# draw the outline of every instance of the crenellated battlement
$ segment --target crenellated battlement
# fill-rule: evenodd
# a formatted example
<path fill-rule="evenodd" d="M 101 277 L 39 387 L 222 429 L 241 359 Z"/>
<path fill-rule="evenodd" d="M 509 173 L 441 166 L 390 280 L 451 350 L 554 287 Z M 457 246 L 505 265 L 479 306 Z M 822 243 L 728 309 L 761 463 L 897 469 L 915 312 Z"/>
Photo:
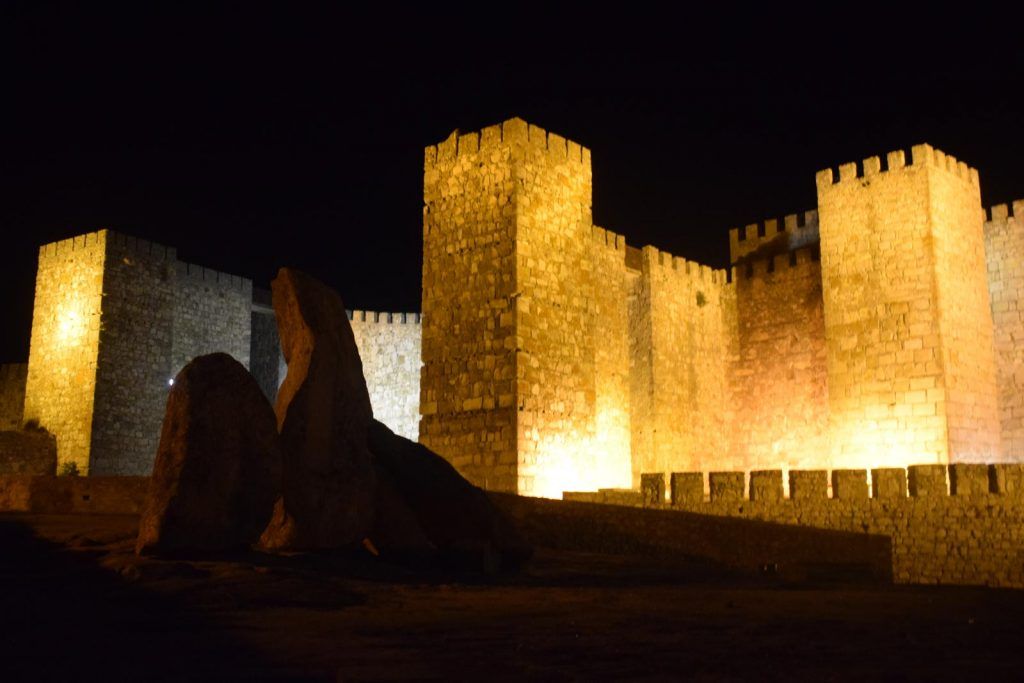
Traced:
<path fill-rule="evenodd" d="M 42 245 L 39 250 L 40 257 L 66 255 L 87 248 L 95 247 L 103 244 L 106 239 L 108 230 L 100 230 Z"/>
<path fill-rule="evenodd" d="M 1000 222 L 1004 222 L 1010 219 L 1015 219 L 1019 220 L 1024 217 L 1024 199 L 1014 201 L 1010 204 L 999 204 L 991 206 L 985 213 L 985 220 L 987 223 Z"/>
<path fill-rule="evenodd" d="M 628 245 L 624 236 L 594 225 L 591 230 L 591 235 L 593 239 L 597 244 L 605 246 L 613 250 L 625 253 Z"/>
<path fill-rule="evenodd" d="M 733 228 L 729 230 L 730 261 L 733 265 L 748 258 L 754 260 L 819 242 L 819 222 L 817 209 L 812 209 L 799 214 L 787 214 L 781 222 L 777 219 L 768 219 L 760 223 L 749 224 L 743 229 Z"/>
<path fill-rule="evenodd" d="M 142 256 L 151 257 L 159 261 L 176 261 L 176 249 L 146 240 L 110 230 L 106 230 L 108 243 L 112 247 L 119 247 L 125 251 Z"/>
<path fill-rule="evenodd" d="M 979 178 L 977 170 L 949 155 L 927 144 L 918 144 L 911 148 L 911 163 L 907 164 L 905 151 L 901 150 L 892 151 L 886 154 L 884 168 L 882 160 L 879 156 L 868 157 L 859 163 L 853 162 L 838 165 L 838 174 L 831 168 L 820 170 L 816 175 L 816 181 L 819 191 L 831 185 L 854 181 L 866 181 L 876 176 L 906 168 L 932 167 L 944 170 L 956 176 L 975 187 L 979 186 Z"/>
<path fill-rule="evenodd" d="M 661 250 L 653 246 L 647 245 L 642 250 L 645 262 L 650 264 L 652 268 L 657 268 L 667 271 L 672 271 L 675 276 L 690 279 L 696 283 L 725 285 L 729 282 L 729 271 L 725 269 L 715 269 L 710 266 L 686 259 Z"/>
<path fill-rule="evenodd" d="M 382 312 L 362 310 L 347 310 L 346 312 L 350 321 L 378 324 L 412 324 L 417 325 L 421 324 L 421 314 L 413 312 Z"/>
<path fill-rule="evenodd" d="M 188 281 L 231 291 L 245 292 L 251 281 L 246 278 L 179 261 L 176 265 L 176 271 L 179 281 Z"/>
<path fill-rule="evenodd" d="M 804 274 L 810 272 L 820 272 L 820 246 L 816 245 L 803 247 L 755 260 L 745 261 L 731 269 L 732 282 L 762 280 L 769 275 L 783 276 Z"/>
<path fill-rule="evenodd" d="M 443 141 L 435 145 L 426 146 L 424 154 L 425 168 L 429 168 L 438 163 L 449 162 L 461 157 L 506 147 L 525 149 L 544 150 L 556 161 L 566 161 L 589 165 L 591 161 L 590 150 L 575 142 L 527 122 L 520 118 L 515 117 L 498 124 L 489 126 L 477 132 L 462 133 L 457 128 Z"/>

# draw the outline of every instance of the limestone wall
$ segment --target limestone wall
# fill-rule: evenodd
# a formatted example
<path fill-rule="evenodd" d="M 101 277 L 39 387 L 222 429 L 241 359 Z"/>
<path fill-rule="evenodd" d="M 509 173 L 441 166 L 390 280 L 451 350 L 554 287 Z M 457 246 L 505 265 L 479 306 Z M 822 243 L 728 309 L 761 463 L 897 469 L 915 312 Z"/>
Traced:
<path fill-rule="evenodd" d="M 937 300 L 942 348 L 941 362 L 944 378 L 950 462 L 1001 462 L 1000 424 L 997 400 L 997 380 L 993 340 L 993 322 L 991 310 L 979 181 L 977 171 L 938 150 L 923 145 L 915 148 L 914 153 L 922 156 L 929 169 L 929 208 L 933 225 Z"/>
<path fill-rule="evenodd" d="M 729 452 L 730 392 L 728 371 L 736 351 L 735 330 L 729 323 L 733 318 L 726 313 L 737 304 L 726 272 L 683 260 L 649 246 L 643 249 L 642 272 L 644 297 L 649 309 L 643 324 L 650 327 L 640 335 L 651 340 L 640 345 L 641 364 L 650 366 L 649 384 L 642 388 L 648 413 L 638 415 L 640 438 L 633 456 L 642 471 L 667 472 L 679 469 L 698 469 L 720 461 Z"/>
<path fill-rule="evenodd" d="M 743 487 L 744 472 L 675 474 L 672 478 L 671 505 L 646 503 L 650 507 L 668 508 L 705 515 L 735 517 L 805 527 L 887 536 L 891 539 L 893 578 L 899 583 L 968 584 L 1024 588 L 1024 465 L 986 465 L 956 464 L 948 467 L 936 465 L 871 470 L 872 491 L 870 499 L 867 470 L 832 471 L 831 487 L 835 497 L 829 497 L 829 479 L 827 471 L 789 471 L 790 497 L 783 496 L 783 474 L 780 470 L 749 472 L 749 485 Z M 619 492 L 566 493 L 569 500 L 596 502 L 626 502 Z M 633 492 L 632 505 L 645 506 L 641 492 Z M 710 481 L 710 500 L 702 493 Z M 723 485 L 735 479 L 741 486 Z"/>
<path fill-rule="evenodd" d="M 749 224 L 742 230 L 734 228 L 729 230 L 730 263 L 734 265 L 756 261 L 770 260 L 777 255 L 816 245 L 820 242 L 818 213 L 815 209 L 803 213 L 786 215 L 781 222 L 776 219 L 767 219 L 761 223 Z"/>
<path fill-rule="evenodd" d="M 420 442 L 446 457 L 470 481 L 487 489 L 518 491 L 518 460 L 515 393 L 517 359 L 515 270 L 516 186 L 513 158 L 515 130 L 525 125 L 520 120 L 460 138 L 457 131 L 442 143 L 425 149 L 422 297 L 422 368 Z"/>
<path fill-rule="evenodd" d="M 903 151 L 888 154 L 888 170 L 882 171 L 878 156 L 865 160 L 861 177 L 855 164 L 841 165 L 837 182 L 830 168 L 817 174 L 820 224 L 825 331 L 828 356 L 828 384 L 833 465 L 842 467 L 901 466 L 913 462 L 949 462 L 950 450 L 946 376 L 943 371 L 937 255 L 935 251 L 937 215 L 946 213 L 946 208 L 933 206 L 933 154 L 916 146 L 912 165 L 906 165 Z"/>
<path fill-rule="evenodd" d="M 732 269 L 738 320 L 738 355 L 731 368 L 734 387 L 730 400 L 737 408 L 730 430 L 730 457 L 707 462 L 706 466 L 741 470 L 777 467 L 796 468 L 826 465 L 828 449 L 828 395 L 825 338 L 820 264 L 816 247 L 805 247 L 764 260 L 749 262 Z"/>
<path fill-rule="evenodd" d="M 93 475 L 149 475 L 154 459 L 171 376 L 176 287 L 176 262 L 174 249 L 108 231 L 106 263 L 103 276 L 102 328 L 97 366 L 92 442 L 89 473 Z"/>
<path fill-rule="evenodd" d="M 249 370 L 272 406 L 276 402 L 277 392 L 286 374 L 287 367 L 283 360 L 274 312 L 272 307 L 270 292 L 254 288 L 251 317 Z"/>
<path fill-rule="evenodd" d="M 517 367 L 516 397 L 518 413 L 519 493 L 555 496 L 572 480 L 582 478 L 593 481 L 599 472 L 601 456 L 591 448 L 595 438 L 596 376 L 596 340 L 590 335 L 596 282 L 592 259 L 591 218 L 592 179 L 589 151 L 557 135 L 526 124 L 507 126 L 503 133 L 515 149 L 516 217 L 515 310 Z"/>
<path fill-rule="evenodd" d="M 414 441 L 418 440 L 421 354 L 421 330 L 420 315 L 416 313 L 384 313 L 356 310 L 349 313 L 351 325 L 361 360 L 374 417 L 398 434 Z"/>
<path fill-rule="evenodd" d="M 215 352 L 226 352 L 246 367 L 250 367 L 253 298 L 251 280 L 178 261 L 176 265 L 176 275 L 174 299 L 173 339 L 169 377 L 173 377 L 195 357 Z"/>
<path fill-rule="evenodd" d="M 0 430 L 0 475 L 46 475 L 53 476 L 56 472 L 57 464 L 56 441 L 53 435 L 41 430 L 31 430 L 7 431 Z"/>
<path fill-rule="evenodd" d="M 0 431 L 21 429 L 23 419 L 25 389 L 27 378 L 27 363 L 20 364 L 8 364 L 0 365 Z"/>
<path fill-rule="evenodd" d="M 45 245 L 40 248 L 35 290 L 35 297 L 26 388 L 24 417 L 26 421 L 34 420 L 56 436 L 59 461 L 76 463 L 82 473 L 89 471 L 93 413 L 103 287 L 103 274 L 108 235 L 108 231 L 100 231 Z"/>
<path fill-rule="evenodd" d="M 1012 208 L 1002 205 L 991 207 L 990 218 L 984 225 L 989 288 L 994 329 L 994 344 L 997 373 L 1001 442 L 1003 457 L 1008 461 L 1024 462 L 1024 342 L 1024 308 L 1021 304 L 1024 283 L 1024 200 L 1013 202 Z"/>

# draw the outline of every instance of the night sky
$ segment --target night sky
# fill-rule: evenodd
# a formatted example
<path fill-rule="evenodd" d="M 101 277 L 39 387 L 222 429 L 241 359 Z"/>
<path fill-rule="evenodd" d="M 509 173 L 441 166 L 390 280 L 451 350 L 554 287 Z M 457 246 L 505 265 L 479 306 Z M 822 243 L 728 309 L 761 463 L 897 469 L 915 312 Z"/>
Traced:
<path fill-rule="evenodd" d="M 815 207 L 814 171 L 926 141 L 979 169 L 985 206 L 1024 197 L 1024 64 L 1018 26 L 1008 17 L 936 19 L 915 25 L 883 14 L 810 15 L 736 18 L 605 17 L 592 23 L 586 14 L 558 16 L 510 3 L 483 5 L 456 16 L 443 16 L 438 5 L 418 15 L 388 4 L 381 15 L 355 15 L 340 5 L 324 11 L 255 12 L 250 3 L 199 6 L 206 9 L 121 7 L 10 1 L 0 4 L 0 178 L 0 233 L 3 237 L 1 362 L 26 360 L 38 245 L 106 227 L 176 247 L 180 259 L 251 278 L 264 288 L 282 264 L 305 269 L 338 288 L 350 309 L 419 310 L 423 147 L 444 139 L 455 127 L 468 132 L 516 115 L 592 148 L 595 223 L 624 234 L 636 247 L 647 243 L 721 268 L 727 261 L 727 228 Z"/>

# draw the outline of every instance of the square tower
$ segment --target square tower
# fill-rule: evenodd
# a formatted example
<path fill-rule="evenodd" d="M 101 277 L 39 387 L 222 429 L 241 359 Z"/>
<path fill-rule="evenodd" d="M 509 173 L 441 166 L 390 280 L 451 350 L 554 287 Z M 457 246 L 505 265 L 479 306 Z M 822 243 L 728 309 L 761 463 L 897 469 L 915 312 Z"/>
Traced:
<path fill-rule="evenodd" d="M 420 441 L 448 458 L 464 476 L 487 489 L 556 497 L 572 487 L 629 486 L 629 451 L 595 454 L 597 390 L 594 320 L 595 306 L 594 243 L 591 212 L 592 182 L 589 150 L 517 118 L 475 133 L 459 135 L 457 131 L 441 144 L 426 148 L 424 172 L 424 240 L 421 411 Z"/>
<path fill-rule="evenodd" d="M 837 181 L 830 168 L 817 174 L 833 467 L 904 466 L 911 463 L 998 460 L 1000 451 L 992 320 L 986 274 L 982 211 L 977 171 L 926 144 L 912 149 L 912 163 L 907 165 L 902 151 L 889 154 L 884 172 L 877 156 L 864 161 L 861 175 L 853 163 L 840 166 Z"/>

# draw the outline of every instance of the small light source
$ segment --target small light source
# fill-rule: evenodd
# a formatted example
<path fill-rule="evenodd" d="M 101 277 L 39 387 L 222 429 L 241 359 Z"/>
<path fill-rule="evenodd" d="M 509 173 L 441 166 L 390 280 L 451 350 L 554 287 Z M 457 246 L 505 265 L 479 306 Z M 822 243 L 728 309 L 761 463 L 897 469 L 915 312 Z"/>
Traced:
<path fill-rule="evenodd" d="M 168 381 L 168 386 L 173 386 L 174 384 L 174 379 L 172 378 L 171 377 Z"/>

